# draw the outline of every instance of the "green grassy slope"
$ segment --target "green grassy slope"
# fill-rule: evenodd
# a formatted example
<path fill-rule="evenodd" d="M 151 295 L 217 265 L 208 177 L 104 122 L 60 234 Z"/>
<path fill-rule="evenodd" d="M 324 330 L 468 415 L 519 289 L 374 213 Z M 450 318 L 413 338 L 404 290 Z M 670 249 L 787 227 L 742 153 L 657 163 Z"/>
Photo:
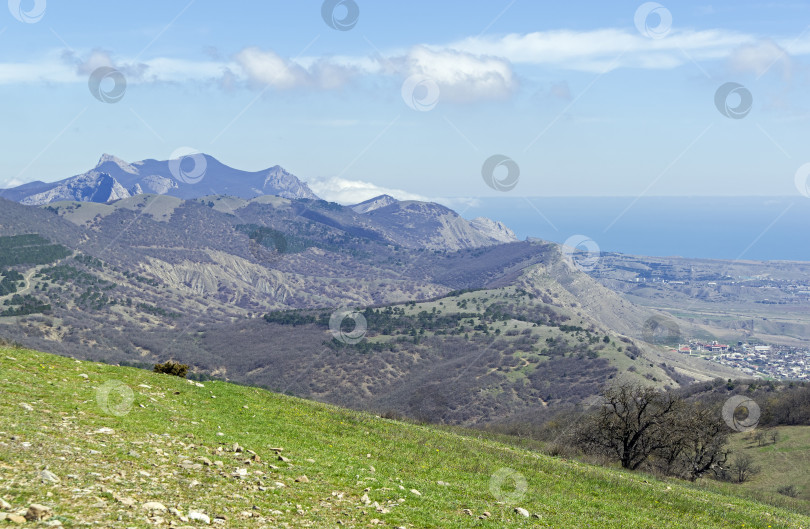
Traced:
<path fill-rule="evenodd" d="M 212 518 L 223 515 L 222 527 L 365 527 L 378 525 L 396 527 L 684 527 L 810 527 L 809 517 L 736 497 L 633 474 L 545 456 L 502 443 L 394 421 L 222 382 L 206 382 L 203 387 L 181 379 L 138 370 L 90 363 L 25 350 L 0 348 L 0 496 L 11 504 L 13 513 L 33 503 L 45 504 L 65 527 L 95 523 L 101 527 L 202 526 L 202 522 L 182 519 L 194 510 Z M 145 510 L 146 502 L 158 502 L 177 513 Z M 59 478 L 59 483 L 47 482 L 45 468 Z M 521 507 L 534 516 L 525 517 L 514 508 Z"/>
<path fill-rule="evenodd" d="M 757 431 L 737 434 L 732 437 L 730 445 L 734 453 L 750 455 L 757 466 L 761 467 L 761 472 L 750 481 L 743 484 L 742 487 L 768 496 L 776 496 L 778 488 L 790 485 L 795 486 L 799 492 L 798 498 L 810 501 L 810 431 L 810 426 L 783 426 L 765 431 L 768 433 L 774 430 L 779 431 L 779 438 L 775 444 L 769 438 L 762 447 L 752 436 Z"/>

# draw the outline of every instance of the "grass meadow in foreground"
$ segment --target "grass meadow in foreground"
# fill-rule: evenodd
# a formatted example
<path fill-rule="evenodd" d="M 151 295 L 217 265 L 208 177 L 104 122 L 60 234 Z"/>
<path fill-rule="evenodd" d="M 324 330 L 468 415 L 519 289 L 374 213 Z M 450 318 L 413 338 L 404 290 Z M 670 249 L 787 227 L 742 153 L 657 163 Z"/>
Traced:
<path fill-rule="evenodd" d="M 810 517 L 717 490 L 547 456 L 502 442 L 379 417 L 215 380 L 202 384 L 146 371 L 86 362 L 20 349 L 0 348 L 0 497 L 12 505 L 7 514 L 22 513 L 34 502 L 52 510 L 43 520 L 25 522 L 79 527 L 91 524 L 109 528 L 218 525 L 224 527 L 437 527 L 750 528 L 810 528 Z"/>

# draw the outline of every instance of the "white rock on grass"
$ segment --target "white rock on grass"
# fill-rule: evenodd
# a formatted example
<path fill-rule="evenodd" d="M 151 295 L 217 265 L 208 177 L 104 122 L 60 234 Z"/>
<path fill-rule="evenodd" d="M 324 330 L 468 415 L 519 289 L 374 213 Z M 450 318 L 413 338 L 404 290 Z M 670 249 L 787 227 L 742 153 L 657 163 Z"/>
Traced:
<path fill-rule="evenodd" d="M 147 502 L 142 505 L 142 508 L 147 511 L 151 511 L 166 512 L 167 510 L 166 506 L 158 502 Z"/>
<path fill-rule="evenodd" d="M 52 472 L 48 470 L 42 470 L 39 475 L 40 479 L 46 482 L 54 483 L 58 483 L 62 480 Z"/>
<path fill-rule="evenodd" d="M 129 497 L 122 497 L 117 499 L 122 506 L 129 507 L 135 506 L 136 502 L 133 498 Z"/>
<path fill-rule="evenodd" d="M 198 521 L 202 522 L 206 524 L 210 524 L 211 520 L 209 516 L 203 513 L 197 512 L 190 512 L 187 517 L 191 520 Z"/>
<path fill-rule="evenodd" d="M 40 504 L 31 504 L 26 512 L 24 516 L 28 521 L 38 521 L 50 516 L 52 512 L 51 508 L 44 506 Z"/>
<path fill-rule="evenodd" d="M 516 507 L 514 510 L 516 513 L 522 516 L 527 518 L 530 516 L 529 512 L 525 509 L 520 507 Z"/>
<path fill-rule="evenodd" d="M 115 432 L 115 430 L 111 428 L 107 427 L 103 427 L 91 433 L 94 434 L 107 434 L 107 435 L 116 433 Z"/>

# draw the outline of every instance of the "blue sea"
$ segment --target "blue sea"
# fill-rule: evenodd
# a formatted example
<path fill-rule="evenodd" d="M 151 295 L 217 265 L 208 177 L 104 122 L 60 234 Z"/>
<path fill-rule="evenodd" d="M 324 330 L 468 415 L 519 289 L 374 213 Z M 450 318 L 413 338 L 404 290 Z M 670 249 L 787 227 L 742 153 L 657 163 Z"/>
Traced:
<path fill-rule="evenodd" d="M 469 208 L 455 206 L 465 219 L 482 216 L 501 221 L 513 230 L 519 238 L 534 237 L 562 243 L 574 235 L 584 235 L 596 242 L 601 251 L 654 256 L 678 256 L 696 258 L 810 261 L 810 197 L 775 197 L 603 197 L 585 198 L 511 197 L 478 199 L 478 204 Z"/>

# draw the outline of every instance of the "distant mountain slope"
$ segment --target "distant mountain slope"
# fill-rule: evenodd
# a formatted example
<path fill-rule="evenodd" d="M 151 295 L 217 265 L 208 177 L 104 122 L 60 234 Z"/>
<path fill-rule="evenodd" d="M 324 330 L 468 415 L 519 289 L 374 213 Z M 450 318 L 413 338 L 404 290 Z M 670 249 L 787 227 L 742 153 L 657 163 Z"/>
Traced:
<path fill-rule="evenodd" d="M 493 232 L 490 222 L 482 221 L 474 222 L 468 221 L 449 208 L 439 204 L 414 201 L 397 201 L 386 206 L 368 211 L 365 215 L 385 228 L 386 236 L 404 246 L 411 247 L 422 245 L 428 248 L 455 250 L 462 248 L 485 246 L 506 242 L 518 241 L 512 232 Z"/>
<path fill-rule="evenodd" d="M 112 155 L 104 154 L 95 167 L 86 173 L 52 183 L 33 182 L 12 189 L 0 190 L 0 197 L 30 205 L 42 205 L 57 201 L 108 202 L 143 193 L 151 193 L 189 199 L 215 194 L 230 195 L 248 199 L 263 195 L 275 195 L 295 199 L 301 198 L 312 199 L 318 198 L 308 187 L 295 176 L 279 166 L 256 172 L 241 171 L 223 164 L 211 156 L 202 154 L 182 159 L 181 163 L 148 159 L 130 164 Z"/>
<path fill-rule="evenodd" d="M 76 244 L 81 239 L 83 231 L 72 223 L 44 209 L 22 205 L 0 197 L 0 236 L 6 236 L 22 234 L 40 234 L 51 240 L 74 248 Z"/>
<path fill-rule="evenodd" d="M 101 260 L 123 272 L 134 273 L 171 289 L 177 300 L 162 300 L 164 293 L 132 281 L 109 269 L 102 275 L 133 299 L 137 298 L 181 312 L 197 311 L 190 307 L 211 307 L 230 315 L 258 311 L 338 305 L 348 303 L 367 305 L 428 298 L 456 289 L 482 285 L 500 277 L 506 269 L 537 254 L 539 247 L 517 242 L 500 252 L 480 251 L 495 246 L 498 242 L 480 234 L 454 213 L 438 205 L 440 213 L 469 231 L 465 240 L 452 236 L 445 240 L 429 226 L 435 219 L 430 212 L 428 222 L 419 221 L 417 211 L 406 216 L 370 217 L 331 202 L 263 196 L 250 200 L 218 196 L 184 201 L 175 197 L 143 194 L 106 204 L 85 202 L 61 201 L 37 208 L 0 200 L 0 234 L 38 233 L 73 250 Z M 428 224 L 427 232 L 403 225 L 416 223 Z M 435 205 L 425 205 L 429 213 Z M 407 238 L 398 234 L 408 230 Z"/>
<path fill-rule="evenodd" d="M 3 281 L 22 290 L 0 304 L 0 337 L 47 351 L 118 362 L 141 363 L 176 357 L 203 371 L 351 406 L 388 410 L 455 423 L 485 422 L 542 403 L 551 406 L 592 398 L 605 380 L 631 373 L 660 385 L 678 385 L 681 376 L 734 378 L 733 371 L 710 365 L 679 371 L 680 358 L 658 360 L 651 348 L 633 340 L 643 334 L 644 322 L 659 313 L 627 302 L 567 262 L 559 246 L 544 241 L 499 243 L 448 208 L 433 203 L 399 202 L 364 213 L 327 201 L 263 196 L 250 200 L 215 195 L 192 200 L 146 193 L 104 204 L 61 200 L 39 208 L 0 200 L 0 236 L 37 233 L 71 251 L 45 252 L 47 259 L 17 259 L 11 271 L 0 270 Z M 383 314 L 369 313 L 369 342 L 357 349 L 335 349 L 328 328 L 328 314 L 338 306 L 380 307 Z M 264 314 L 287 309 L 318 310 L 318 323 L 298 326 L 260 319 Z M 457 290 L 486 288 L 484 292 L 449 294 Z"/>
<path fill-rule="evenodd" d="M 456 249 L 460 247 L 480 246 L 482 238 L 491 244 L 515 242 L 517 238 L 512 230 L 503 224 L 484 217 L 480 217 L 467 221 L 448 208 L 437 204 L 413 201 L 400 202 L 389 195 L 381 195 L 349 207 L 357 213 L 366 214 L 385 224 L 396 226 L 401 232 L 398 240 L 407 245 L 414 233 L 433 231 L 442 241 L 446 249 Z M 433 241 L 428 243 L 430 247 L 434 247 Z"/>
<path fill-rule="evenodd" d="M 479 231 L 494 240 L 502 242 L 512 242 L 517 240 L 515 233 L 504 224 L 485 217 L 478 217 L 471 220 L 470 224 Z"/>
<path fill-rule="evenodd" d="M 149 159 L 130 164 L 112 155 L 103 154 L 95 168 L 85 173 L 52 183 L 33 182 L 11 189 L 0 190 L 0 197 L 27 205 L 45 205 L 61 202 L 73 202 L 105 204 L 144 195 L 164 195 L 185 200 L 191 200 L 211 196 L 226 196 L 246 200 L 269 196 L 291 199 L 320 200 L 306 184 L 280 166 L 275 166 L 263 171 L 249 172 L 232 168 L 205 154 L 197 154 L 178 160 L 161 161 Z M 301 216 L 339 228 L 348 227 L 350 233 L 368 236 L 372 231 L 393 244 L 409 247 L 452 251 L 465 248 L 474 248 L 516 241 L 514 233 L 501 223 L 483 218 L 467 221 L 450 209 L 438 204 L 412 201 L 401 202 L 388 195 L 382 195 L 344 209 L 336 204 L 319 212 L 305 204 L 297 208 Z"/>

